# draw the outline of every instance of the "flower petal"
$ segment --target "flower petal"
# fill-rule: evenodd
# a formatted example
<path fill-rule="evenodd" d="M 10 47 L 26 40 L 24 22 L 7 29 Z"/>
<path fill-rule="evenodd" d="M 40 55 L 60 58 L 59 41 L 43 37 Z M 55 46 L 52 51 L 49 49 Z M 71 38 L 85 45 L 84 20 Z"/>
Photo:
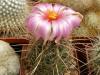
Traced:
<path fill-rule="evenodd" d="M 27 21 L 26 24 L 27 22 L 26 26 L 28 30 L 32 32 L 35 28 L 36 24 L 35 26 L 33 18 L 32 16 L 29 16 L 26 21 Z"/>
<path fill-rule="evenodd" d="M 48 11 L 49 10 L 47 9 L 52 10 L 53 6 L 52 8 L 52 4 L 44 3 L 40 3 L 42 4 L 38 4 L 34 7 L 36 8 L 42 12 L 44 12 L 44 13 Z"/>
<path fill-rule="evenodd" d="M 72 32 L 73 26 L 68 23 L 67 22 L 66 20 L 62 19 L 61 18 L 59 22 L 59 19 L 58 22 L 60 25 L 61 26 L 62 26 L 63 35 L 61 36 L 65 37 L 68 37 L 71 32 Z"/>
<path fill-rule="evenodd" d="M 68 7 L 66 7 L 66 8 L 62 10 L 62 14 L 65 16 L 75 14 L 73 13 L 77 13 L 75 11 Z"/>
<path fill-rule="evenodd" d="M 62 12 L 63 9 L 66 8 L 66 7 L 59 4 L 55 4 L 53 8 L 55 12 L 59 13 Z"/>
<path fill-rule="evenodd" d="M 34 36 L 34 32 L 35 32 L 37 28 L 39 23 L 40 23 L 40 20 L 42 20 L 42 16 L 39 14 L 31 14 L 26 21 L 27 24 L 26 24 L 28 31 L 30 31 Z M 40 36 L 37 36 L 35 37 L 40 38 Z"/>
<path fill-rule="evenodd" d="M 45 3 L 42 3 L 38 4 L 32 8 L 35 8 L 41 11 L 42 12 L 43 12 L 47 11 L 47 9 L 45 5 Z"/>
<path fill-rule="evenodd" d="M 43 11 L 42 13 L 41 10 L 38 9 L 34 7 L 35 8 L 33 8 L 31 13 L 34 14 L 39 14 L 44 15 Z"/>
<path fill-rule="evenodd" d="M 52 12 L 53 8 L 52 4 L 45 4 L 45 5 L 47 9 L 47 10 L 51 10 Z"/>
<path fill-rule="evenodd" d="M 73 26 L 69 24 L 63 19 L 60 19 L 56 21 L 58 24 L 59 29 L 58 27 L 59 33 L 59 35 L 57 36 L 55 41 L 56 43 L 60 41 L 61 38 L 69 37 L 70 33 L 71 34 L 73 27 Z"/>
<path fill-rule="evenodd" d="M 37 36 L 39 36 L 45 41 L 47 41 L 49 39 L 51 31 L 51 25 L 48 21 L 44 20 L 46 21 L 40 20 L 38 24 L 38 26 L 35 32 L 36 37 Z"/>
<path fill-rule="evenodd" d="M 55 43 L 58 43 L 62 37 L 63 33 L 63 25 L 62 27 L 61 23 L 57 22 L 58 24 L 58 33 L 56 34 L 58 34 L 55 40 Z"/>
<path fill-rule="evenodd" d="M 52 22 L 52 30 L 50 38 L 51 41 L 59 35 L 59 29 L 58 31 L 59 28 L 57 22 L 53 21 Z"/>
<path fill-rule="evenodd" d="M 75 28 L 79 26 L 81 21 L 83 20 L 78 16 L 76 15 L 68 15 L 70 16 L 65 16 L 64 18 L 68 24 L 73 25 L 73 28 Z"/>

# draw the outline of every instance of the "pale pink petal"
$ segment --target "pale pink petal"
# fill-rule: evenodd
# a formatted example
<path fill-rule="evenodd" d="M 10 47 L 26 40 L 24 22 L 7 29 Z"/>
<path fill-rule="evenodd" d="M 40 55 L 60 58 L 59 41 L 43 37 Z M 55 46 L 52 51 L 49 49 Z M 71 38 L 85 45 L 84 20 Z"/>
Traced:
<path fill-rule="evenodd" d="M 52 4 L 44 3 L 40 3 L 42 4 L 38 4 L 35 6 L 33 7 L 37 9 L 37 10 L 41 10 L 40 11 L 45 13 L 46 12 L 49 10 L 52 10 L 53 6 L 52 8 Z M 34 8 L 34 10 L 35 10 L 35 9 Z"/>
<path fill-rule="evenodd" d="M 57 34 L 58 34 L 56 38 L 55 37 L 55 42 L 58 43 L 62 37 L 63 33 L 63 25 L 61 23 L 57 22 L 58 24 L 58 30 Z"/>
<path fill-rule="evenodd" d="M 50 38 L 51 41 L 59 35 L 59 28 L 57 22 L 53 21 L 52 22 L 52 30 Z"/>
<path fill-rule="evenodd" d="M 45 15 L 44 12 L 42 12 L 38 9 L 34 7 L 31 12 L 32 14 L 36 14 Z"/>
<path fill-rule="evenodd" d="M 58 30 L 59 34 L 56 38 L 55 41 L 57 44 L 62 38 L 69 37 L 70 33 L 71 34 L 73 27 L 72 25 L 68 24 L 65 20 L 61 19 L 60 19 L 56 21 L 58 23 L 59 29 L 58 27 L 59 31 Z"/>
<path fill-rule="evenodd" d="M 65 37 L 70 36 L 68 35 L 72 32 L 73 26 L 67 23 L 68 22 L 63 19 L 59 19 L 61 20 L 58 20 L 57 24 L 58 22 L 59 24 L 60 25 L 62 29 L 60 30 L 63 32 L 62 36 Z"/>
<path fill-rule="evenodd" d="M 55 4 L 53 8 L 55 12 L 59 13 L 63 12 L 61 11 L 66 8 L 66 7 L 59 4 Z"/>
<path fill-rule="evenodd" d="M 36 29 L 38 26 L 40 20 L 42 20 L 42 16 L 39 14 L 32 14 L 27 18 L 26 23 L 27 23 L 26 26 L 29 31 L 32 32 L 33 36 Z"/>
<path fill-rule="evenodd" d="M 36 27 L 36 25 L 34 23 L 33 17 L 31 16 L 29 16 L 26 21 L 27 21 L 26 24 L 27 22 L 26 26 L 28 30 L 32 32 Z"/>
<path fill-rule="evenodd" d="M 52 4 L 45 4 L 45 5 L 47 9 L 47 10 L 51 10 L 52 12 L 53 8 Z"/>
<path fill-rule="evenodd" d="M 65 8 L 65 9 L 61 11 L 63 13 L 61 14 L 65 16 L 66 15 L 70 15 L 76 13 L 75 11 L 68 7 Z"/>
<path fill-rule="evenodd" d="M 38 12 L 36 11 L 41 12 L 40 10 L 35 7 L 33 7 L 31 13 Z"/>
<path fill-rule="evenodd" d="M 33 7 L 33 9 L 36 8 L 36 9 L 42 11 L 40 12 L 44 12 L 48 10 L 47 9 L 45 5 L 47 3 L 41 3 L 39 4 L 38 4 Z"/>
<path fill-rule="evenodd" d="M 47 41 L 49 39 L 51 31 L 51 25 L 48 21 L 44 20 L 46 21 L 40 20 L 38 24 L 38 26 L 35 32 L 36 37 L 37 36 L 39 36 L 45 41 Z"/>
<path fill-rule="evenodd" d="M 64 19 L 68 24 L 73 25 L 73 28 L 77 27 L 81 24 L 80 23 L 82 20 L 79 16 L 75 15 L 68 15 L 70 16 L 65 16 Z"/>

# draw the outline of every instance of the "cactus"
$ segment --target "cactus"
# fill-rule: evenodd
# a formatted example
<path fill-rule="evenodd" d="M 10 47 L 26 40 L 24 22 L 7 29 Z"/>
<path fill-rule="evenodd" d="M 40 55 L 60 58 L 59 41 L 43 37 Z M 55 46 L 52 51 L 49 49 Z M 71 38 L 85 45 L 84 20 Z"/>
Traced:
<path fill-rule="evenodd" d="M 26 9 L 27 4 L 26 0 L 0 0 L 0 37 L 12 37 L 22 35 L 25 33 L 24 22 L 24 21 L 26 14 L 27 10 Z"/>
<path fill-rule="evenodd" d="M 24 63 L 26 67 L 25 66 L 26 70 L 30 70 L 26 72 L 28 72 L 28 75 L 43 75 L 41 74 L 46 75 L 62 75 L 66 73 L 70 73 L 74 71 L 76 71 L 76 62 L 73 58 L 73 53 L 72 49 L 68 49 L 67 47 L 69 43 L 67 42 L 66 44 L 66 41 L 61 41 L 63 42 L 59 45 L 58 45 L 53 42 L 49 42 L 47 45 L 43 46 L 43 41 L 39 41 L 35 43 L 32 47 L 30 52 L 29 53 L 27 58 L 25 62 L 27 61 L 27 63 Z M 71 75 L 73 74 L 68 74 Z"/>
<path fill-rule="evenodd" d="M 97 40 L 95 40 L 95 44 L 93 46 L 91 56 L 91 60 L 93 64 L 93 69 L 94 75 L 100 75 L 100 36 L 97 36 Z"/>

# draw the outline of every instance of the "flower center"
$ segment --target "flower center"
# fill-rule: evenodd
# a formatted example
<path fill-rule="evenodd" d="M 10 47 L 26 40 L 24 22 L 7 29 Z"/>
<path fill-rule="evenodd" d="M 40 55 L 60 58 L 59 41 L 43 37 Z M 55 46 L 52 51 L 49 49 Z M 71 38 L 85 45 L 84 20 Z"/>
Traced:
<path fill-rule="evenodd" d="M 48 19 L 51 20 L 56 20 L 58 16 L 58 14 L 54 11 L 48 11 Z"/>

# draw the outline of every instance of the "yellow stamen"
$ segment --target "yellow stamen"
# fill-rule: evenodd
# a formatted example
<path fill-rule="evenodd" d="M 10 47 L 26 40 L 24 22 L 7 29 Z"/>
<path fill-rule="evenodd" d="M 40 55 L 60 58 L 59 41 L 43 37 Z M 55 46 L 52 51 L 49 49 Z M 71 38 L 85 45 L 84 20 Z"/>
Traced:
<path fill-rule="evenodd" d="M 58 16 L 56 12 L 54 11 L 49 11 L 48 13 L 48 17 L 50 20 L 54 20 L 57 19 L 57 15 Z"/>

